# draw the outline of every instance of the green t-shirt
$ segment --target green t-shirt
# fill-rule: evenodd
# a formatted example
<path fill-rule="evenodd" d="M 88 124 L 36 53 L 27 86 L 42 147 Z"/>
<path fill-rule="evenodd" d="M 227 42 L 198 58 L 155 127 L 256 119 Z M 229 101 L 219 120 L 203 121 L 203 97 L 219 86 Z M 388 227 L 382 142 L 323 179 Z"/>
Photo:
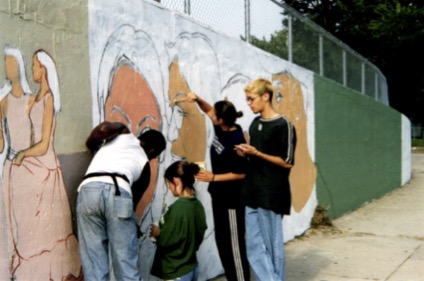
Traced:
<path fill-rule="evenodd" d="M 166 280 L 178 278 L 192 271 L 197 265 L 196 252 L 204 238 L 204 234 L 207 228 L 205 212 L 201 202 L 195 198 L 179 198 L 171 205 L 164 216 L 164 220 L 160 224 L 160 234 L 157 238 L 157 248 L 151 274 Z"/>

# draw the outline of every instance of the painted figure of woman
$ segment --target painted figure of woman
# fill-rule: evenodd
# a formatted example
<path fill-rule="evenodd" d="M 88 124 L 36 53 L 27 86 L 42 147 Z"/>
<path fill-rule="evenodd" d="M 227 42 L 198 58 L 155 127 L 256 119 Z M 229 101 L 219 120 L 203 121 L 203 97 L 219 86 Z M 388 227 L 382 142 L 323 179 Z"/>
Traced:
<path fill-rule="evenodd" d="M 7 45 L 4 49 L 5 58 L 4 63 L 6 79 L 4 86 L 0 90 L 0 153 L 4 156 L 3 175 L 8 175 L 12 165 L 12 161 L 17 151 L 25 149 L 30 146 L 31 138 L 31 123 L 29 118 L 28 105 L 31 94 L 26 77 L 24 61 L 22 54 L 18 49 Z M 13 251 L 13 247 L 9 221 L 10 221 L 10 191 L 9 186 L 5 180 L 3 180 L 0 196 L 0 234 L 2 238 L 0 240 L 0 280 L 10 280 L 10 256 Z"/>
<path fill-rule="evenodd" d="M 71 212 L 67 194 L 60 166 L 53 145 L 56 117 L 60 109 L 60 103 L 58 81 L 55 65 L 50 56 L 44 50 L 38 50 L 33 57 L 32 73 L 34 82 L 39 83 L 40 87 L 37 94 L 29 99 L 28 110 L 32 125 L 32 146 L 19 151 L 13 161 L 13 165 L 9 173 L 4 179 L 4 183 L 9 184 L 10 196 L 10 222 L 14 252 L 11 268 L 12 275 L 18 280 L 63 280 L 67 278 L 72 279 L 80 275 L 81 266 L 79 256 L 77 241 L 72 229 Z"/>

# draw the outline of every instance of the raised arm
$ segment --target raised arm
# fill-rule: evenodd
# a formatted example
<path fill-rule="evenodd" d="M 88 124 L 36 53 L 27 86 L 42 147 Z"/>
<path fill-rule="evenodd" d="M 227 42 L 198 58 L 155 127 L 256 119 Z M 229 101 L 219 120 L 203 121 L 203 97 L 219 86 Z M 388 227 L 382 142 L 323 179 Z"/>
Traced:
<path fill-rule="evenodd" d="M 201 110 L 205 113 L 212 119 L 213 119 L 214 113 L 214 108 L 207 102 L 192 92 L 190 92 L 189 94 L 188 92 L 186 99 L 185 97 L 185 101 L 190 102 L 196 102 Z"/>

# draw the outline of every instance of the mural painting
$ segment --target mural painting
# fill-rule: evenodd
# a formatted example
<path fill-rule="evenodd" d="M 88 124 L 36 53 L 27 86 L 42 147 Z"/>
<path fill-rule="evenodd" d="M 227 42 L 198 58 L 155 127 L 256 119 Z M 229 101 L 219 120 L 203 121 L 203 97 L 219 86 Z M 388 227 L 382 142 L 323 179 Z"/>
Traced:
<path fill-rule="evenodd" d="M 245 42 L 225 36 L 183 14 L 168 10 L 155 1 L 90 0 L 78 9 L 81 22 L 86 23 L 84 17 L 88 15 L 88 43 L 85 30 L 65 27 L 55 25 L 54 21 L 34 27 L 34 22 L 43 22 L 43 14 L 38 10 L 34 20 L 24 5 L 9 6 L 4 22 L 18 24 L 2 36 L 2 44 L 13 42 L 18 45 L 33 40 L 26 49 L 36 46 L 48 47 L 64 57 L 51 57 L 46 51 L 33 49 L 24 57 L 20 49 L 7 46 L 3 51 L 4 83 L 0 90 L 0 187 L 0 280 L 83 280 L 75 231 L 72 227 L 72 217 L 67 190 L 75 190 L 76 186 L 65 186 L 63 178 L 76 182 L 81 175 L 71 169 L 62 170 L 54 146 L 55 139 L 66 146 L 71 140 L 67 135 L 55 135 L 57 121 L 61 110 L 60 92 L 73 92 L 59 87 L 55 61 L 82 62 L 88 51 L 89 65 L 62 64 L 60 69 L 68 73 L 61 75 L 63 84 L 85 81 L 75 69 L 90 69 L 90 91 L 86 91 L 87 83 L 79 94 L 78 102 L 86 104 L 91 100 L 92 112 L 84 111 L 80 118 L 61 119 L 59 130 L 70 125 L 78 129 L 91 113 L 92 127 L 105 120 L 125 122 L 135 136 L 151 128 L 159 130 L 167 137 L 167 148 L 158 159 L 150 163 L 152 175 L 149 187 L 137 206 L 136 212 L 142 233 L 148 233 L 150 224 L 157 221 L 174 199 L 165 186 L 163 175 L 166 168 L 175 161 L 181 159 L 203 163 L 208 170 L 210 163 L 209 151 L 213 137 L 213 126 L 195 104 L 179 101 L 190 91 L 195 92 L 210 104 L 222 99 L 228 99 L 245 115 L 236 121 L 242 126 L 248 140 L 248 127 L 255 116 L 247 105 L 243 87 L 253 79 L 261 77 L 272 80 L 275 90 L 273 106 L 294 124 L 298 137 L 294 168 L 291 173 L 293 204 L 291 215 L 283 217 L 284 241 L 290 240 L 308 229 L 317 203 L 315 183 L 317 176 L 315 161 L 315 126 L 314 77 L 313 73 L 253 47 Z M 208 229 L 198 254 L 200 275 L 198 281 L 211 279 L 223 273 L 214 239 L 214 228 L 207 183 L 196 182 L 196 194 L 206 210 Z M 140 270 L 145 280 L 158 280 L 149 273 L 156 248 L 154 243 L 145 235 L 139 239 Z M 83 159 L 86 151 L 67 151 L 59 156 L 63 159 Z M 78 59 L 65 51 L 73 44 L 79 45 Z M 26 74 L 30 74 L 35 86 L 29 87 Z M 57 13 L 69 17 L 68 9 Z M 83 132 L 78 137 L 83 148 Z M 68 105 L 61 111 L 68 113 Z M 32 32 L 38 36 L 25 36 Z"/>
<path fill-rule="evenodd" d="M 229 99 L 245 114 L 238 122 L 247 134 L 248 128 L 254 116 L 245 100 L 244 86 L 253 79 L 260 77 L 280 81 L 278 90 L 284 98 L 273 101 L 278 111 L 289 118 L 295 124 L 300 141 L 296 162 L 300 165 L 293 177 L 294 189 L 293 219 L 283 222 L 291 234 L 286 236 L 288 240 L 307 229 L 316 203 L 314 184 L 316 174 L 307 139 L 314 136 L 307 133 L 307 124 L 312 115 L 305 106 L 312 92 L 312 75 L 275 57 L 263 59 L 265 55 L 252 47 L 241 46 L 242 42 L 223 37 L 176 14 L 172 14 L 156 3 L 143 2 L 136 5 L 131 2 L 109 1 L 108 6 L 99 0 L 91 0 L 89 30 L 93 111 L 93 127 L 103 120 L 118 121 L 128 124 L 134 134 L 150 127 L 161 130 L 168 142 L 166 150 L 152 166 L 155 173 L 148 191 L 136 208 L 142 233 L 147 233 L 150 224 L 159 220 L 161 215 L 174 200 L 164 185 L 163 174 L 167 166 L 179 159 L 210 164 L 209 150 L 213 137 L 212 123 L 194 103 L 185 103 L 180 100 L 189 92 L 194 92 L 211 104 L 221 99 Z M 207 183 L 197 182 L 196 195 L 206 208 L 208 229 L 203 243 L 198 253 L 200 275 L 198 280 L 207 280 L 223 273 L 214 241 L 210 196 L 207 191 Z M 145 236 L 140 239 L 140 268 L 144 279 L 157 280 L 149 273 L 156 246 Z M 297 217 L 302 217 L 303 222 L 298 226 Z M 114 17 L 116 11 L 125 16 Z M 145 126 L 136 125 L 146 122 Z M 299 177 L 299 171 L 305 178 Z M 160 22 L 153 20 L 160 18 Z"/>
<path fill-rule="evenodd" d="M 54 61 L 46 51 L 39 50 L 34 53 L 32 60 L 32 79 L 39 87 L 34 96 L 27 85 L 23 56 L 18 49 L 10 47 L 4 48 L 6 83 L 2 90 L 1 105 L 2 134 L 0 146 L 6 158 L 3 165 L 0 219 L 2 236 L 0 264 L 0 280 L 8 280 L 13 277 L 17 280 L 75 280 L 82 276 L 77 241 L 72 228 L 70 206 L 60 167 L 53 145 L 56 120 L 60 110 L 59 84 Z"/>
<path fill-rule="evenodd" d="M 247 141 L 249 140 L 248 131 L 250 124 L 256 115 L 251 111 L 251 110 L 246 101 L 246 97 L 245 95 L 244 88 L 249 82 L 253 80 L 252 78 L 247 76 L 240 73 L 237 73 L 231 77 L 227 82 L 222 89 L 221 98 L 229 101 L 236 105 L 238 110 L 243 112 L 243 116 L 241 118 L 237 119 L 237 123 L 241 125 L 244 130 L 245 138 Z"/>
<path fill-rule="evenodd" d="M 161 111 L 159 107 L 158 94 L 162 92 L 161 87 L 156 86 L 153 81 L 160 80 L 160 73 L 158 69 L 159 63 L 155 48 L 149 37 L 146 33 L 134 31 L 133 27 L 124 25 L 116 30 L 109 38 L 104 50 L 99 69 L 98 92 L 98 107 L 100 111 L 100 120 L 121 122 L 127 125 L 135 135 L 139 135 L 144 131 L 150 129 L 161 130 L 162 124 L 162 120 Z M 151 170 L 151 182 L 143 197 L 137 207 L 136 211 L 139 217 L 142 217 L 145 208 L 152 199 L 157 180 L 158 168 L 158 160 L 156 159 L 150 162 Z M 155 79 L 150 78 L 156 73 L 159 77 Z M 155 71 L 146 70 L 151 66 Z M 142 48 L 137 48 L 137 46 L 145 46 Z"/>
<path fill-rule="evenodd" d="M 284 220 L 285 230 L 292 233 L 285 238 L 290 240 L 309 226 L 309 219 L 315 203 L 314 185 L 316 173 L 313 163 L 313 155 L 308 144 L 313 137 L 307 128 L 311 121 L 310 108 L 304 107 L 313 92 L 310 74 L 277 58 L 271 57 L 240 41 L 224 37 L 177 14 L 172 14 L 155 3 L 143 2 L 139 3 L 112 1 L 106 5 L 101 0 L 91 0 L 89 7 L 90 22 L 89 27 L 91 81 L 93 108 L 93 127 L 104 120 L 124 122 L 135 135 L 151 128 L 162 131 L 168 142 L 167 150 L 157 160 L 150 163 L 152 174 L 150 186 L 136 207 L 142 232 L 147 234 L 150 223 L 156 222 L 174 199 L 166 190 L 163 177 L 164 169 L 179 158 L 210 165 L 209 149 L 213 138 L 212 124 L 195 104 L 179 101 L 187 92 L 193 91 L 211 104 L 221 99 L 231 100 L 245 114 L 238 122 L 246 133 L 254 115 L 247 105 L 243 88 L 250 80 L 260 77 L 272 79 L 277 92 L 274 103 L 279 112 L 288 117 L 296 127 L 298 135 L 298 148 L 296 152 L 296 169 L 292 171 L 293 199 L 293 215 Z M 6 84 L 1 90 L 1 131 L 0 146 L 4 160 L 0 198 L 0 230 L 5 238 L 0 241 L 0 280 L 7 280 L 12 276 L 25 280 L 29 274 L 38 280 L 69 280 L 82 278 L 76 238 L 72 229 L 71 214 L 61 169 L 53 146 L 55 126 L 60 110 L 59 86 L 54 60 L 44 51 L 36 52 L 31 62 L 33 80 L 39 87 L 33 95 L 25 77 L 25 62 L 19 50 L 5 48 Z M 206 183 L 198 182 L 196 186 L 197 195 L 207 211 L 208 230 L 198 255 L 200 273 L 199 280 L 206 280 L 223 273 L 214 241 L 211 205 Z M 145 235 L 140 240 L 140 269 L 145 279 L 152 279 L 149 273 L 155 249 L 154 243 Z M 113 17 L 117 11 L 125 16 Z M 161 24 L 153 20 L 162 19 Z M 167 24 L 175 28 L 165 28 Z M 303 223 L 297 222 L 301 216 Z"/>
<path fill-rule="evenodd" d="M 273 101 L 273 105 L 277 112 L 287 117 L 296 129 L 297 137 L 297 143 L 295 153 L 295 164 L 292 169 L 290 174 L 290 178 L 292 194 L 292 206 L 296 212 L 300 212 L 304 208 L 314 189 L 317 172 L 309 151 L 307 141 L 308 137 L 307 126 L 307 118 L 304 103 L 304 97 L 300 82 L 289 73 L 280 73 L 272 76 L 274 92 Z"/>
<path fill-rule="evenodd" d="M 204 165 L 205 168 L 210 167 L 210 157 L 209 152 L 213 136 L 212 123 L 194 103 L 180 102 L 188 92 L 195 92 L 203 98 L 209 100 L 219 94 L 218 60 L 207 37 L 202 34 L 182 32 L 166 45 L 168 55 L 169 73 L 169 83 L 168 96 L 172 111 L 171 120 L 168 131 L 168 139 L 171 145 L 171 163 L 177 160 L 184 159 Z M 208 227 L 205 234 L 204 240 L 198 254 L 204 261 L 199 266 L 199 270 L 205 275 L 201 278 L 212 278 L 215 272 L 222 272 L 222 267 L 219 259 L 215 241 L 212 212 L 206 211 L 206 218 Z M 211 203 L 210 196 L 207 190 L 208 184 L 204 182 L 195 183 L 196 195 L 206 210 L 211 210 Z M 174 198 L 168 198 L 167 206 L 172 202 Z M 204 68 L 203 65 L 208 65 L 208 69 Z"/>
<path fill-rule="evenodd" d="M 194 103 L 179 102 L 186 97 L 186 93 L 191 92 L 191 91 L 181 74 L 178 65 L 178 60 L 174 60 L 170 66 L 169 98 L 171 105 L 173 108 L 173 122 L 176 122 L 178 133 L 176 138 L 172 138 L 172 148 L 171 152 L 174 158 L 184 159 L 191 162 L 205 163 L 206 147 L 206 134 L 205 117 Z M 196 138 L 193 138 L 193 132 L 195 132 Z"/>

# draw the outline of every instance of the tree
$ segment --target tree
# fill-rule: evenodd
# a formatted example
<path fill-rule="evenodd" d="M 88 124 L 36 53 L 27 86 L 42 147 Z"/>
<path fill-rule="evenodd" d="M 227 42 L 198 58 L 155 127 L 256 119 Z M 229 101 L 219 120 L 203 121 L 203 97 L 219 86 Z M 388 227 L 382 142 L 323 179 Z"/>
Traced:
<path fill-rule="evenodd" d="M 252 44 L 263 50 L 273 54 L 282 58 L 287 59 L 288 57 L 288 34 L 287 29 L 283 29 L 279 31 L 278 31 L 274 34 L 272 34 L 268 42 L 266 39 L 260 39 L 253 36 L 251 39 L 251 44 Z"/>
<path fill-rule="evenodd" d="M 294 18 L 292 23 L 294 40 L 292 41 L 293 62 L 304 67 L 319 73 L 318 48 L 318 36 L 313 29 L 302 21 Z M 260 39 L 252 36 L 250 43 L 266 51 L 284 59 L 288 59 L 288 53 L 289 37 L 287 28 L 284 28 L 271 35 L 269 41 L 264 38 Z M 283 20 L 283 26 L 287 26 L 287 18 Z"/>
<path fill-rule="evenodd" d="M 333 0 L 287 0 L 283 1 L 328 31 L 379 67 L 387 78 L 389 90 L 390 105 L 407 116 L 414 122 L 424 124 L 424 73 L 422 65 L 424 61 L 424 1 L 420 0 Z"/>

